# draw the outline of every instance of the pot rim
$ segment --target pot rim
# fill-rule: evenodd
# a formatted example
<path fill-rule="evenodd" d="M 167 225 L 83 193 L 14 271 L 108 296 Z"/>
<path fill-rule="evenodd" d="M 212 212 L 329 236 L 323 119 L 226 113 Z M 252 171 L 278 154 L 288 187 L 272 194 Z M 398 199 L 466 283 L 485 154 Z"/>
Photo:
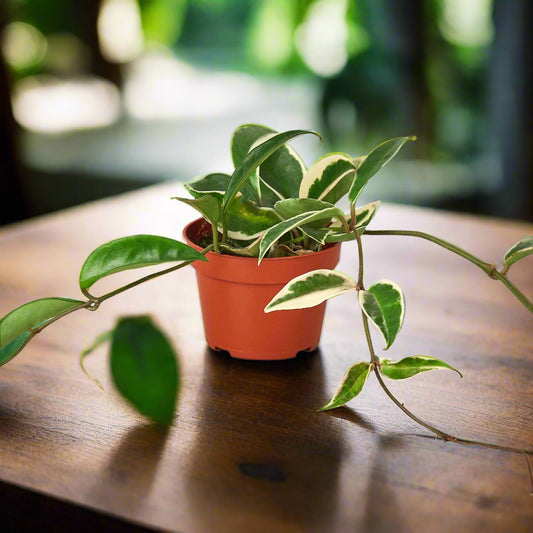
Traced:
<path fill-rule="evenodd" d="M 301 260 L 303 258 L 307 258 L 311 255 L 316 255 L 331 253 L 331 248 L 340 247 L 341 242 L 329 243 L 321 250 L 308 254 L 280 257 L 266 257 L 262 259 L 261 264 L 265 262 L 276 262 Z M 196 224 L 204 223 L 209 224 L 204 218 L 201 217 L 188 223 L 183 230 L 183 236 L 187 243 L 189 245 L 199 251 L 203 251 L 204 249 L 192 240 L 188 235 L 188 231 Z M 258 257 L 252 257 L 232 255 L 223 253 L 219 254 L 213 251 L 206 253 L 206 257 L 215 256 L 220 258 L 221 257 L 228 261 L 252 261 L 257 264 Z"/>

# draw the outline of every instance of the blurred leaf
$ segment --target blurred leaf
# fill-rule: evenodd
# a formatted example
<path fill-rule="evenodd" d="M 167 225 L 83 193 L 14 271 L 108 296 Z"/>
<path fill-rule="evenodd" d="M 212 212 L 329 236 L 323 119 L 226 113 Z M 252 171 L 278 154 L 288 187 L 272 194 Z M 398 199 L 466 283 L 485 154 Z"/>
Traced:
<path fill-rule="evenodd" d="M 361 362 L 352 366 L 346 373 L 337 390 L 333 396 L 319 411 L 329 410 L 343 405 L 358 395 L 366 382 L 370 369 L 370 364 L 367 362 Z"/>
<path fill-rule="evenodd" d="M 135 235 L 117 239 L 100 246 L 89 255 L 81 269 L 79 281 L 81 289 L 87 289 L 103 277 L 119 272 L 167 262 L 182 261 L 207 260 L 202 254 L 186 244 L 169 238 L 151 235 Z"/>
<path fill-rule="evenodd" d="M 172 346 L 166 338 L 147 316 L 129 317 L 120 319 L 112 334 L 110 362 L 113 381 L 118 390 L 125 399 L 132 404 L 135 409 L 152 420 L 161 424 L 168 425 L 172 423 L 176 405 L 179 386 L 179 375 L 178 362 Z"/>
<path fill-rule="evenodd" d="M 373 284 L 368 290 L 364 290 L 359 291 L 359 301 L 362 309 L 367 316 L 382 333 L 386 341 L 386 350 L 390 347 L 394 341 L 403 323 L 405 308 L 405 304 L 403 294 L 399 286 L 390 280 L 383 280 Z"/>
<path fill-rule="evenodd" d="M 345 216 L 341 209 L 334 207 L 332 208 L 327 208 L 317 211 L 313 211 L 295 216 L 287 220 L 285 220 L 270 228 L 263 237 L 260 247 L 259 262 L 262 260 L 272 245 L 282 236 L 293 229 L 301 225 L 306 225 L 318 220 L 328 220 L 335 216 Z"/>
<path fill-rule="evenodd" d="M 313 198 L 334 204 L 338 201 L 349 191 L 355 176 L 356 168 L 350 157 L 340 154 L 329 154 L 315 162 L 309 169 L 303 177 L 299 190 L 299 198 Z"/>
<path fill-rule="evenodd" d="M 422 372 L 444 368 L 452 370 L 456 372 L 463 378 L 462 374 L 456 369 L 441 360 L 429 356 L 417 355 L 408 357 L 407 357 L 398 362 L 385 359 L 381 360 L 380 372 L 388 378 L 397 380 L 409 378 L 417 374 Z"/>
<path fill-rule="evenodd" d="M 519 260 L 529 255 L 533 254 L 533 236 L 529 236 L 522 239 L 513 245 L 506 253 L 504 257 L 504 265 L 507 271 L 510 266 Z"/>
<path fill-rule="evenodd" d="M 356 290 L 356 283 L 351 277 L 341 272 L 325 269 L 318 269 L 299 276 L 287 283 L 272 299 L 265 308 L 266 313 L 274 311 L 293 309 L 299 309 L 313 307 L 331 298 L 347 292 L 351 292 Z"/>
<path fill-rule="evenodd" d="M 232 175 L 225 194 L 222 209 L 223 213 L 227 210 L 229 205 L 233 200 L 237 193 L 246 182 L 251 175 L 266 159 L 287 142 L 295 137 L 307 134 L 312 134 L 320 137 L 318 133 L 308 130 L 292 130 L 286 132 L 277 134 L 272 137 L 250 151 L 243 159 Z"/>
<path fill-rule="evenodd" d="M 349 200 L 353 204 L 370 179 L 375 174 L 396 155 L 402 146 L 408 141 L 414 141 L 417 137 L 400 137 L 386 141 L 371 151 L 362 162 L 357 170 L 355 179 L 349 192 Z"/>

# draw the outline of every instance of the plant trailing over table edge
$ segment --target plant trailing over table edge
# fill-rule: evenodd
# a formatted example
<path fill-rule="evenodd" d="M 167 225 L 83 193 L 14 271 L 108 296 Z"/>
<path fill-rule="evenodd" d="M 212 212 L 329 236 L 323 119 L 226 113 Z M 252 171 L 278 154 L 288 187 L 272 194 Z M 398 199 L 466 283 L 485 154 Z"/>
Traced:
<path fill-rule="evenodd" d="M 353 365 L 346 373 L 335 394 L 320 410 L 325 411 L 345 404 L 360 393 L 370 373 L 374 374 L 383 391 L 407 416 L 443 441 L 478 446 L 522 454 L 527 462 L 531 491 L 533 495 L 533 473 L 529 456 L 533 451 L 456 437 L 420 419 L 392 394 L 382 378 L 405 379 L 426 371 L 445 368 L 461 373 L 441 360 L 425 355 L 407 356 L 399 362 L 377 357 L 370 330 L 370 322 L 383 334 L 386 350 L 392 345 L 403 324 L 405 303 L 401 288 L 391 280 L 380 280 L 366 289 L 364 283 L 364 258 L 362 236 L 410 236 L 430 241 L 476 265 L 492 279 L 500 281 L 532 313 L 533 303 L 506 277 L 510 267 L 519 260 L 533 253 L 533 237 L 522 238 L 507 251 L 499 268 L 444 240 L 420 231 L 367 229 L 379 206 L 379 202 L 356 208 L 356 202 L 369 181 L 412 137 L 398 137 L 381 144 L 365 156 L 356 158 L 339 153 L 327 154 L 308 169 L 298 155 L 285 143 L 304 134 L 320 135 L 310 130 L 295 130 L 279 133 L 264 126 L 245 124 L 234 132 L 231 149 L 235 168 L 232 176 L 220 173 L 206 175 L 185 185 L 193 198 L 175 198 L 197 209 L 212 226 L 211 241 L 203 243 L 201 253 L 179 241 L 154 235 L 136 235 L 114 240 L 97 248 L 88 256 L 80 272 L 79 285 L 85 301 L 62 298 L 44 298 L 22 305 L 0 320 L 0 366 L 14 358 L 35 335 L 59 319 L 79 309 L 94 311 L 106 300 L 140 284 L 180 269 L 198 260 L 205 261 L 209 252 L 255 257 L 261 262 L 265 257 L 311 253 L 330 243 L 354 240 L 357 246 L 358 268 L 356 279 L 335 270 L 311 271 L 292 280 L 265 306 L 265 312 L 312 307 L 344 292 L 355 292 L 359 303 L 370 359 Z M 162 424 L 172 423 L 179 387 L 179 367 L 170 343 L 148 317 L 129 317 L 120 319 L 113 330 L 101 336 L 81 355 L 80 362 L 85 373 L 84 358 L 103 342 L 110 341 L 112 378 L 120 393 L 142 414 Z M 100 296 L 93 295 L 89 290 L 98 280 L 117 272 L 171 262 L 179 263 L 150 274 Z M 347 213 L 334 205 L 346 196 L 351 210 Z"/>

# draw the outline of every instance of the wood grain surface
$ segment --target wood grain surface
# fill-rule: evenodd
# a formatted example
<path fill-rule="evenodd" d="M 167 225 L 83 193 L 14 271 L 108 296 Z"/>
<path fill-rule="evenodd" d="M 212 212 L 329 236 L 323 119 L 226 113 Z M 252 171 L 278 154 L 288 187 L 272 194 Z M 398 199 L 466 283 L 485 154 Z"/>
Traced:
<path fill-rule="evenodd" d="M 394 407 L 371 376 L 362 394 L 346 407 L 325 414 L 315 411 L 329 398 L 349 365 L 368 358 L 359 312 L 352 293 L 329 302 L 320 349 L 290 361 L 266 363 L 239 361 L 209 350 L 205 345 L 193 269 L 187 268 L 106 301 L 97 312 L 79 311 L 55 323 L 34 339 L 18 357 L 0 369 L 0 492 L 2 520 L 14 529 L 30 520 L 54 530 L 131 530 L 144 528 L 185 532 L 449 532 L 528 532 L 533 530 L 533 505 L 525 460 L 520 455 L 436 441 Z M 480 269 L 430 243 L 407 237 L 366 236 L 366 285 L 385 277 L 396 281 L 406 293 L 407 313 L 403 329 L 387 357 L 395 359 L 414 354 L 434 355 L 463 371 L 464 379 L 449 371 L 427 373 L 389 385 L 402 402 L 422 418 L 455 435 L 533 449 L 533 318 L 500 283 L 490 280 Z M 179 185 L 166 184 L 0 229 L 0 315 L 29 300 L 47 296 L 80 297 L 76 279 L 83 260 L 94 247 L 110 239 L 134 233 L 153 233 L 177 238 L 195 212 L 169 198 L 182 192 Z M 146 422 L 120 401 L 110 383 L 106 349 L 101 348 L 87 360 L 88 369 L 106 385 L 103 392 L 84 376 L 78 364 L 79 354 L 97 335 L 111 328 L 119 315 L 151 313 L 173 341 L 181 357 L 182 389 L 175 423 L 167 432 Z M 533 232 L 531 225 L 456 215 L 408 207 L 384 205 L 373 224 L 373 229 L 408 229 L 432 232 L 465 248 L 486 260 L 497 262 L 516 240 Z M 533 294 L 532 258 L 514 265 L 509 277 L 531 298 Z M 344 245 L 339 269 L 355 275 L 357 265 L 354 245 Z M 129 272 L 99 282 L 95 289 L 102 292 L 136 276 Z"/>

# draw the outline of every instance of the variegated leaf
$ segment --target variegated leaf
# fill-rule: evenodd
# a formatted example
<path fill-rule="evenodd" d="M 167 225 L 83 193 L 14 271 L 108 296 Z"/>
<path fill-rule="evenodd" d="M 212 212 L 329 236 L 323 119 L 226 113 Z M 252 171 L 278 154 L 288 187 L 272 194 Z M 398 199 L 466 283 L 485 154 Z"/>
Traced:
<path fill-rule="evenodd" d="M 343 405 L 357 396 L 362 390 L 369 374 L 370 370 L 370 364 L 367 362 L 360 362 L 349 368 L 334 395 L 326 404 L 319 409 L 319 411 L 326 411 Z"/>
<path fill-rule="evenodd" d="M 372 285 L 368 290 L 363 290 L 359 291 L 359 302 L 364 313 L 381 332 L 385 338 L 386 344 L 385 349 L 388 349 L 394 341 L 403 323 L 405 308 L 405 303 L 403 294 L 399 286 L 390 280 L 382 280 Z"/>
<path fill-rule="evenodd" d="M 185 187 L 194 198 L 199 198 L 207 194 L 212 195 L 217 195 L 223 197 L 228 184 L 230 177 L 228 174 L 220 173 L 212 173 L 195 179 L 190 182 L 185 184 Z"/>
<path fill-rule="evenodd" d="M 305 165 L 296 152 L 289 145 L 283 145 L 265 160 L 249 178 L 257 193 L 260 205 L 271 207 L 279 200 L 298 196 L 299 185 L 306 169 Z M 261 144 L 275 136 L 277 132 L 265 126 L 254 124 L 248 124 L 240 127 L 234 132 L 231 149 L 233 161 L 236 168 L 240 165 L 248 153 Z"/>
<path fill-rule="evenodd" d="M 381 203 L 379 200 L 356 209 L 356 227 L 360 235 L 363 235 L 368 225 L 374 217 Z M 353 232 L 345 233 L 341 223 L 337 221 L 335 221 L 327 228 L 333 231 L 326 237 L 326 243 L 344 242 L 354 240 L 355 236 Z M 352 222 L 348 216 L 348 222 Z"/>
<path fill-rule="evenodd" d="M 299 190 L 299 198 L 313 198 L 334 204 L 338 201 L 349 191 L 355 176 L 356 168 L 351 158 L 344 154 L 329 154 L 314 163 L 304 175 Z"/>
<path fill-rule="evenodd" d="M 404 358 L 398 362 L 385 359 L 380 360 L 380 372 L 388 378 L 398 380 L 409 378 L 419 373 L 443 368 L 453 370 L 463 377 L 461 373 L 455 368 L 440 360 L 433 357 L 421 355 L 417 355 Z"/>
<path fill-rule="evenodd" d="M 230 177 L 228 174 L 220 173 L 212 173 L 195 179 L 185 185 L 185 187 L 194 198 L 200 198 L 206 195 L 223 198 L 229 183 Z M 249 182 L 245 182 L 241 188 L 241 193 L 247 198 L 252 201 L 258 202 L 260 199 Z"/>
<path fill-rule="evenodd" d="M 504 265 L 506 272 L 510 266 L 519 260 L 529 255 L 533 254 L 533 236 L 529 236 L 522 239 L 513 245 L 506 253 L 504 257 Z"/>
<path fill-rule="evenodd" d="M 356 209 L 355 214 L 356 223 L 356 227 L 361 235 L 364 231 L 364 230 L 372 220 L 381 204 L 381 201 L 377 201 L 372 203 L 368 204 Z M 339 221 L 335 221 L 329 226 L 333 229 L 342 229 L 342 225 Z M 347 216 L 348 223 L 351 223 L 351 217 Z"/>
<path fill-rule="evenodd" d="M 400 137 L 386 141 L 372 150 L 364 159 L 358 168 L 355 179 L 352 184 L 348 196 L 351 203 L 354 203 L 370 179 L 374 175 L 397 154 L 401 147 L 408 141 L 414 141 L 417 137 Z"/>
<path fill-rule="evenodd" d="M 327 208 L 335 207 L 333 204 L 319 200 L 308 198 L 290 198 L 277 202 L 274 206 L 274 208 L 285 220 L 304 213 L 321 210 Z M 324 219 L 311 223 L 312 227 L 321 228 L 330 221 Z"/>
<path fill-rule="evenodd" d="M 333 232 L 328 228 L 315 228 L 311 226 L 305 225 L 300 227 L 301 232 L 314 241 L 322 245 L 326 244 L 328 238 Z"/>
<path fill-rule="evenodd" d="M 347 292 L 351 292 L 356 290 L 356 283 L 351 277 L 341 272 L 325 269 L 320 269 L 306 273 L 295 278 L 285 285 L 272 299 L 265 308 L 266 313 L 274 311 L 313 307 L 331 298 Z"/>
<path fill-rule="evenodd" d="M 240 195 L 238 195 L 232 203 L 227 212 L 227 219 L 228 237 L 235 240 L 243 240 L 248 241 L 256 238 L 262 235 L 271 227 L 280 222 L 281 218 L 274 209 L 259 206 Z"/>
<path fill-rule="evenodd" d="M 275 152 L 256 170 L 258 178 L 261 205 L 266 206 L 273 206 L 277 201 L 298 196 L 299 187 L 306 169 L 305 165 L 293 148 L 288 145 L 284 145 Z M 270 133 L 260 138 L 252 145 L 252 149 L 273 137 L 276 133 Z"/>
<path fill-rule="evenodd" d="M 302 225 L 306 225 L 317 220 L 327 219 L 328 220 L 335 216 L 345 216 L 341 209 L 334 207 L 332 208 L 327 208 L 319 211 L 315 211 L 308 213 L 304 213 L 283 221 L 272 227 L 265 233 L 261 242 L 260 248 L 259 263 L 263 259 L 267 252 L 276 241 L 285 234 L 295 228 Z"/>

